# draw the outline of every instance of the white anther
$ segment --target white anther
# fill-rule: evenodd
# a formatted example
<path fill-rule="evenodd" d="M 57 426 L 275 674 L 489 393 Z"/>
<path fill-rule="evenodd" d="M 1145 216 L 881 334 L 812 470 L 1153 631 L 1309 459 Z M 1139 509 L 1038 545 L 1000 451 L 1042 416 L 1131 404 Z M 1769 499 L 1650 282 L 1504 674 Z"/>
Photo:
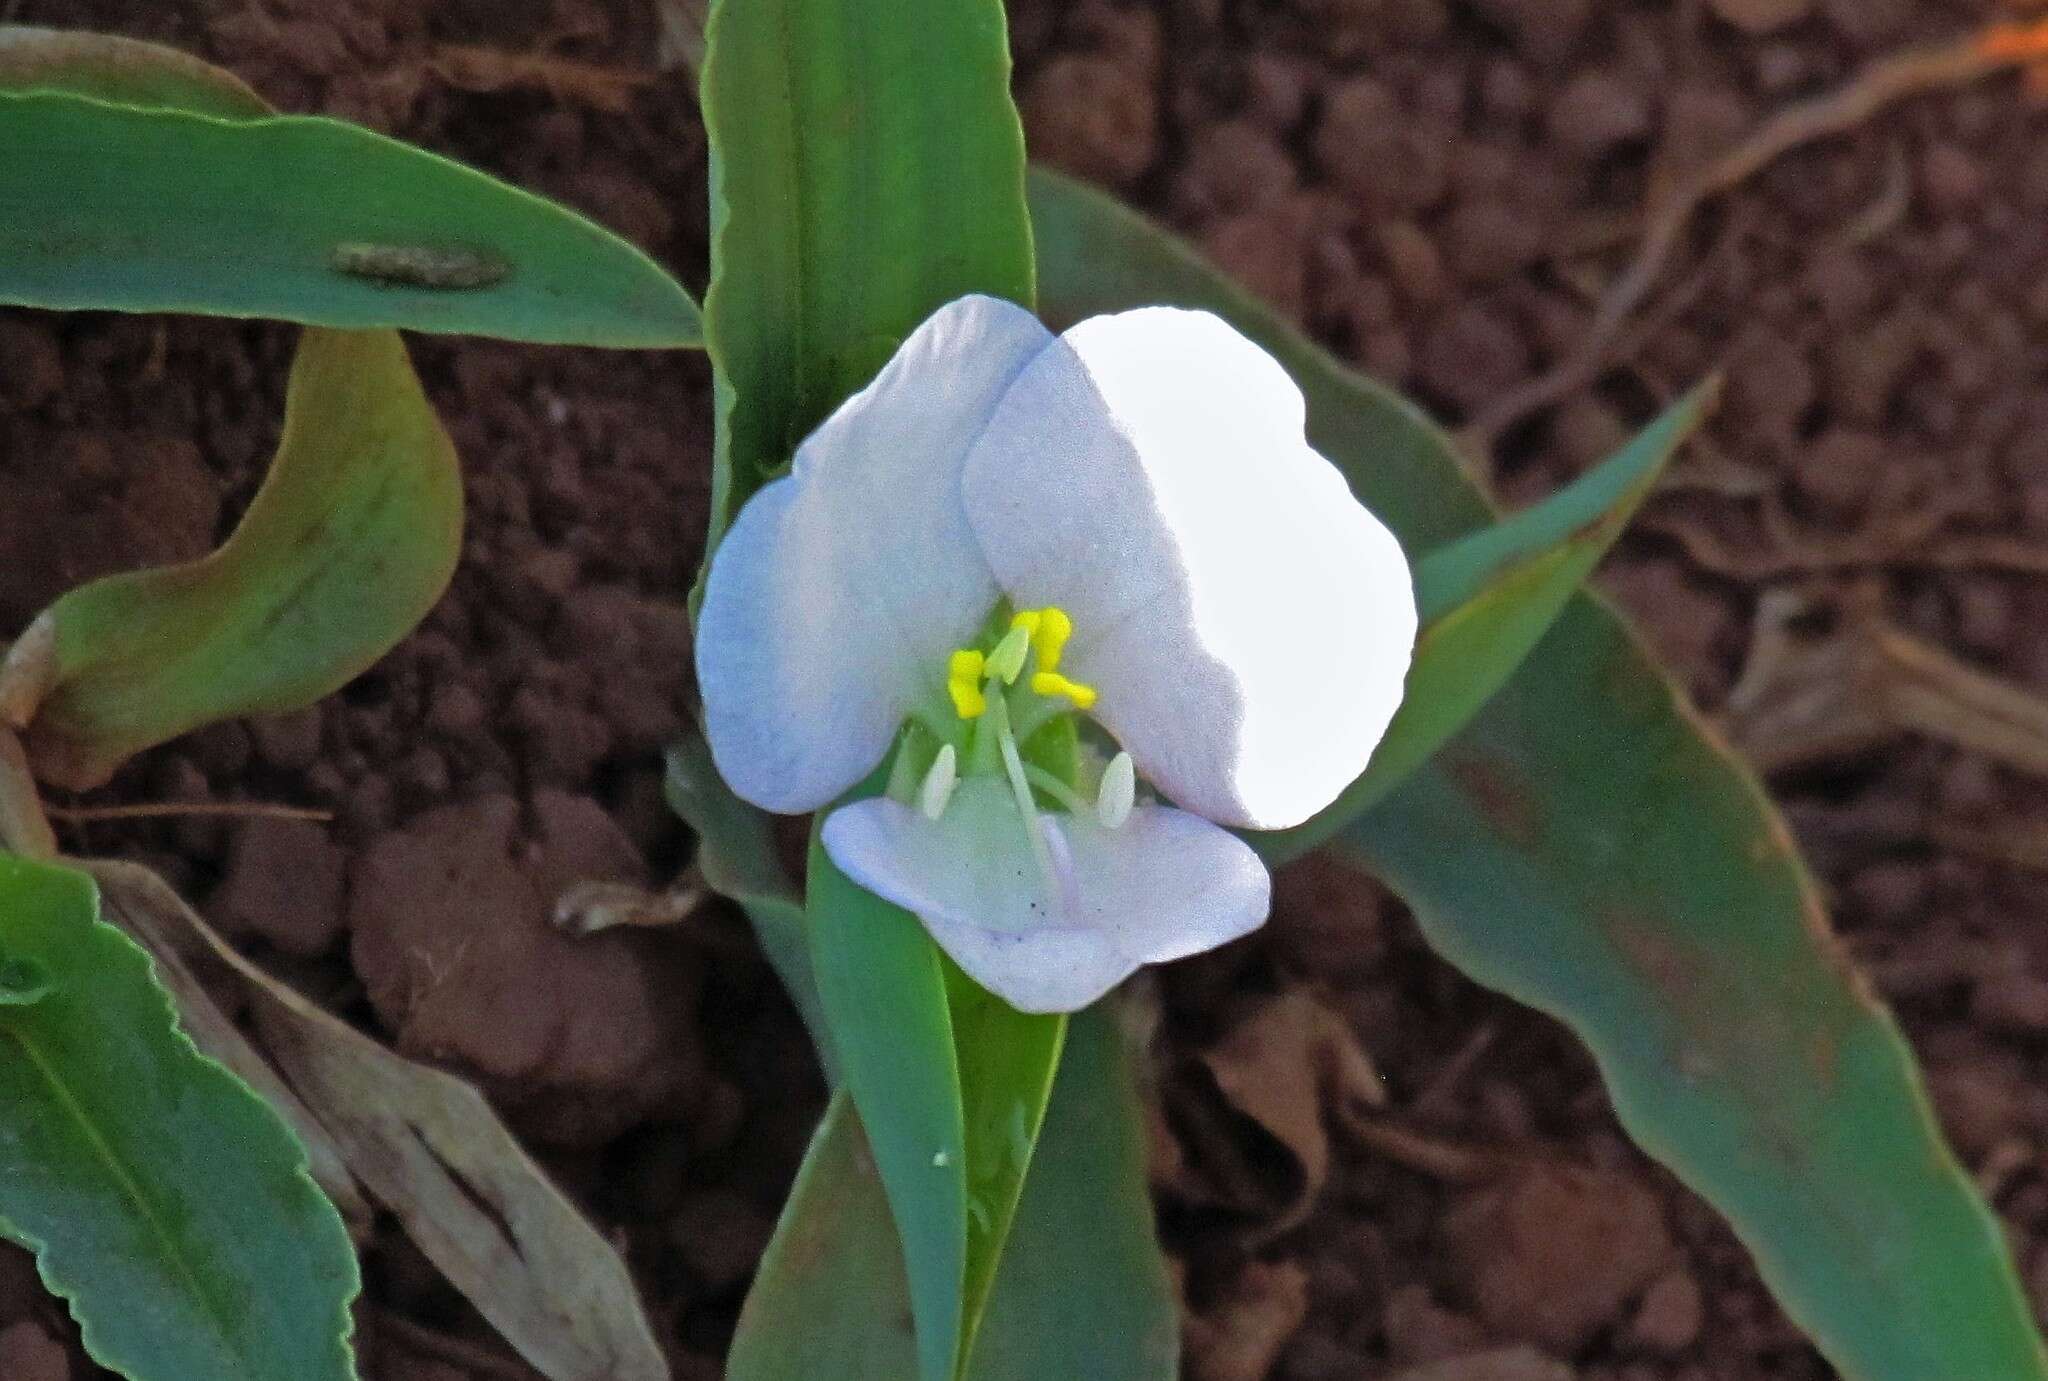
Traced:
<path fill-rule="evenodd" d="M 1106 828 L 1118 828 L 1127 820 L 1135 804 L 1136 780 L 1134 763 L 1129 753 L 1120 751 L 1110 762 L 1104 771 L 1098 790 L 1097 817 Z"/>
<path fill-rule="evenodd" d="M 950 801 L 958 782 L 956 749 L 950 742 L 942 746 L 919 788 L 918 799 L 920 811 L 930 820 L 936 821 L 940 818 Z"/>

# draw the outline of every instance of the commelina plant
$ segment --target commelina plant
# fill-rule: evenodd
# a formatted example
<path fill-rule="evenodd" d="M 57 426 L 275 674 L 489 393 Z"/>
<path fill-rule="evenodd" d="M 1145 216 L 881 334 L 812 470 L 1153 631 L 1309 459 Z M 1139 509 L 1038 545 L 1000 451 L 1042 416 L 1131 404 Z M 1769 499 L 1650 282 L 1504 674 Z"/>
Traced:
<path fill-rule="evenodd" d="M 887 793 L 837 807 L 823 825 L 823 847 L 848 877 L 915 914 L 966 973 L 1022 1011 L 1071 1012 L 1089 1005 L 1140 965 L 1191 955 L 1237 938 L 1266 919 L 1270 890 L 1265 864 L 1229 827 L 1268 831 L 1302 824 L 1362 773 L 1400 703 L 1418 623 L 1411 578 L 1399 544 L 1304 438 L 1305 405 L 1298 387 L 1267 353 L 1212 315 L 1157 307 L 1090 319 L 1056 338 L 1021 306 L 973 295 L 945 306 L 912 334 L 872 384 L 845 402 L 797 451 L 792 470 L 748 502 L 710 567 L 696 650 L 709 736 L 718 767 L 741 797 L 769 810 L 807 814 L 856 787 L 895 746 Z M 1140 781 L 1173 802 L 1133 804 Z"/>
<path fill-rule="evenodd" d="M 208 723 L 310 706 L 364 670 L 425 617 L 462 555 L 461 472 L 397 331 L 708 353 L 718 416 L 696 650 L 706 728 L 671 745 L 670 796 L 697 836 L 696 875 L 743 906 L 815 1038 L 832 1096 L 752 1281 L 725 1364 L 733 1381 L 1172 1381 L 1182 1306 L 1152 1221 L 1141 1070 L 1114 987 L 1138 968 L 1225 943 L 1267 916 L 1271 867 L 1319 846 L 1398 893 L 1431 943 L 1469 976 L 1561 1019 L 1591 1048 L 1622 1126 L 1728 1220 L 1789 1317 L 1854 1381 L 2048 1381 L 2048 1358 L 1994 1215 L 1941 1139 L 1905 1041 L 1828 936 L 1818 894 L 1757 783 L 1718 746 L 1615 618 L 1576 594 L 1710 403 L 1703 387 L 1557 494 L 1505 516 L 1475 491 L 1449 439 L 1414 407 L 1341 365 L 1163 233 L 1105 196 L 1026 164 L 1000 0 L 719 0 L 663 6 L 688 34 L 709 158 L 711 253 L 704 307 L 640 251 L 559 207 L 347 122 L 279 113 L 230 75 L 153 45 L 0 24 L 0 302 L 42 308 L 264 316 L 304 325 L 273 467 L 225 545 L 194 565 L 113 575 L 64 592 L 0 652 L 0 1233 L 32 1248 L 96 1361 L 138 1381 L 351 1381 L 358 1267 L 345 1221 L 385 1210 L 541 1376 L 666 1381 L 670 1365 L 621 1255 L 550 1186 L 477 1094 L 337 1023 L 238 957 L 146 871 L 63 858 L 39 791 L 98 786 L 134 755 Z M 152 967 L 136 941 L 218 946 L 262 1012 L 259 1052 L 176 962 Z M 765 812 L 818 813 L 804 879 L 789 877 Z M 2037 56 L 2039 35 L 1920 58 L 1952 74 Z"/>

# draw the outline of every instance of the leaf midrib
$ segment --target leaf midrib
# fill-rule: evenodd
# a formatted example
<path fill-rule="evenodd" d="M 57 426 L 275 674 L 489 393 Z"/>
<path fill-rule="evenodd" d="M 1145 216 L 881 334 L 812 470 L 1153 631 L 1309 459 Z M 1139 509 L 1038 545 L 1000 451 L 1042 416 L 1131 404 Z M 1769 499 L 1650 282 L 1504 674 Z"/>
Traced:
<path fill-rule="evenodd" d="M 10 1027 L 5 1032 L 20 1048 L 49 1087 L 57 1103 L 78 1127 L 90 1147 L 100 1156 L 120 1190 L 134 1203 L 175 1274 L 187 1285 L 198 1308 L 223 1343 L 231 1336 L 225 1307 L 211 1297 L 192 1262 L 178 1248 L 176 1238 L 135 1175 L 99 1129 L 37 1042 L 17 1027 Z M 230 1346 L 223 1349 L 231 1357 L 235 1350 Z"/>

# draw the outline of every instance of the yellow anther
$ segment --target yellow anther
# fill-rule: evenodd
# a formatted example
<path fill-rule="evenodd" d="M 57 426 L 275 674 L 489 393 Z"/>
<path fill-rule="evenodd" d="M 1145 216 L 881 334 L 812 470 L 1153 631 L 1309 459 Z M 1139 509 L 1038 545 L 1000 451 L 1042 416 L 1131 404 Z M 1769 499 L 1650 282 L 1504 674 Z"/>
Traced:
<path fill-rule="evenodd" d="M 1061 696 L 1069 699 L 1076 708 L 1084 711 L 1090 709 L 1099 697 L 1096 688 L 1072 680 L 1056 672 L 1040 671 L 1032 676 L 1029 684 L 1031 691 L 1040 696 Z"/>
<path fill-rule="evenodd" d="M 1042 612 L 1034 610 L 1018 611 L 1011 620 L 1011 630 L 1023 629 L 1028 637 L 1035 638 L 1042 622 Z"/>
<path fill-rule="evenodd" d="M 974 649 L 959 649 L 952 654 L 949 665 L 947 690 L 960 719 L 975 719 L 987 709 L 987 699 L 982 687 L 986 662 L 984 654 Z"/>
<path fill-rule="evenodd" d="M 1056 672 L 1065 646 L 1073 631 L 1072 619 L 1062 610 L 1054 605 L 1036 612 L 1031 635 L 1040 671 L 1046 673 Z"/>

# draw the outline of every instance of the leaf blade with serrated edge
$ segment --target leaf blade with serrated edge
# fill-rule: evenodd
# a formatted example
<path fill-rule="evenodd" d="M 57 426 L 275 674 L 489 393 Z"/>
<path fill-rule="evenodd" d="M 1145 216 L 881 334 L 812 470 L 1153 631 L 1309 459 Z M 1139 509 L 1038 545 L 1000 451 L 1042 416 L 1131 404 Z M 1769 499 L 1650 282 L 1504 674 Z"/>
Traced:
<path fill-rule="evenodd" d="M 359 1287 L 354 1253 L 341 1220 L 307 1175 L 305 1155 L 275 1112 L 185 1038 L 142 950 L 98 917 L 94 883 L 74 870 L 0 854 L 0 953 L 34 959 L 50 975 L 51 991 L 36 1003 L 0 1008 L 0 1231 L 35 1250 L 45 1283 L 70 1302 L 93 1358 L 139 1381 L 216 1381 L 224 1375 L 342 1381 L 353 1376 L 348 1305 Z"/>

